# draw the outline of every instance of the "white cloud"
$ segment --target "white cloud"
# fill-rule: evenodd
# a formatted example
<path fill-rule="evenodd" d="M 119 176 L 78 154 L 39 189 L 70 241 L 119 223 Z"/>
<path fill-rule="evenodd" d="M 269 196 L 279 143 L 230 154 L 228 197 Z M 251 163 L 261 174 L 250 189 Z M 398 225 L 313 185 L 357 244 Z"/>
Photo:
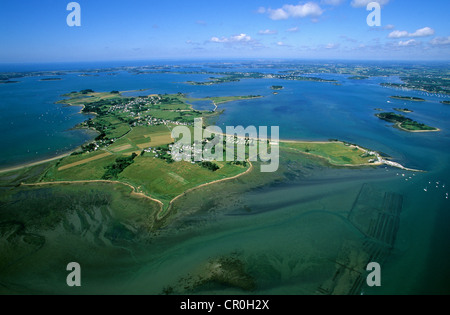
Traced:
<path fill-rule="evenodd" d="M 283 9 L 279 8 L 281 9 L 274 9 L 276 10 L 268 9 L 269 15 L 272 20 L 284 20 L 289 18 L 289 14 Z"/>
<path fill-rule="evenodd" d="M 384 29 L 387 30 L 391 30 L 395 28 L 395 25 L 389 24 L 385 26 Z"/>
<path fill-rule="evenodd" d="M 214 43 L 219 43 L 238 44 L 242 44 L 249 43 L 253 42 L 252 38 L 249 36 L 243 33 L 241 34 L 228 37 L 223 37 L 219 38 L 217 37 L 213 37 L 209 40 Z"/>
<path fill-rule="evenodd" d="M 450 36 L 446 37 L 437 37 L 430 41 L 430 44 L 435 46 L 439 46 L 450 45 Z"/>
<path fill-rule="evenodd" d="M 322 15 L 323 11 L 317 3 L 312 2 L 308 2 L 304 4 L 293 5 L 287 4 L 281 8 L 275 9 L 270 9 L 272 8 L 262 10 L 261 7 L 258 12 L 266 13 L 267 12 L 272 20 L 285 20 L 290 18 L 294 18 L 317 17 Z"/>
<path fill-rule="evenodd" d="M 388 38 L 397 38 L 408 37 L 409 35 L 410 34 L 406 31 L 400 31 L 396 30 L 392 32 L 388 35 Z"/>
<path fill-rule="evenodd" d="M 398 46 L 404 47 L 409 46 L 413 46 L 418 44 L 418 42 L 414 39 L 409 39 L 411 40 L 404 41 L 400 41 L 398 44 Z"/>
<path fill-rule="evenodd" d="M 428 27 L 427 27 L 420 29 L 415 32 L 412 34 L 410 35 L 413 37 L 424 37 L 431 36 L 435 34 L 435 32 L 432 28 Z"/>
<path fill-rule="evenodd" d="M 295 27 L 291 28 L 285 31 L 290 32 L 298 32 L 299 31 L 299 27 Z"/>
<path fill-rule="evenodd" d="M 368 4 L 372 2 L 376 2 L 383 6 L 388 4 L 390 0 L 352 0 L 351 5 L 356 8 L 360 8 L 362 7 L 366 8 Z"/>
<path fill-rule="evenodd" d="M 262 35 L 273 35 L 279 33 L 275 30 L 271 30 L 267 29 L 265 30 L 261 30 L 257 33 L 259 34 Z"/>
<path fill-rule="evenodd" d="M 388 35 L 388 38 L 396 38 L 415 37 L 425 37 L 434 35 L 435 33 L 434 29 L 433 29 L 429 27 L 424 27 L 424 28 L 416 30 L 414 33 L 410 33 L 406 31 L 400 31 L 396 30 L 392 32 Z"/>

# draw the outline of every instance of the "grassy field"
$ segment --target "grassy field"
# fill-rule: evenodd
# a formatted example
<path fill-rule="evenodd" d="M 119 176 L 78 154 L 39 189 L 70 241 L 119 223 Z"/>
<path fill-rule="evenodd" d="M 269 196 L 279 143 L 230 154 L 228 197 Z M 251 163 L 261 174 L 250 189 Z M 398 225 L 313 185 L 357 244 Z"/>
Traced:
<path fill-rule="evenodd" d="M 136 158 L 134 163 L 123 171 L 118 179 L 131 184 L 136 187 L 141 191 L 163 202 L 167 207 L 171 200 L 188 190 L 198 186 L 204 184 L 238 175 L 246 170 L 244 167 L 231 165 L 224 163 L 220 163 L 220 170 L 213 172 L 198 165 L 185 162 L 181 162 L 169 164 L 165 161 L 148 156 L 141 156 Z"/>
<path fill-rule="evenodd" d="M 78 163 L 79 164 L 83 164 L 84 161 L 91 160 L 95 160 L 96 158 L 97 157 L 105 154 L 105 151 L 101 150 L 102 151 L 90 152 L 92 153 L 87 153 L 76 155 L 71 155 L 61 160 L 58 165 L 58 168 L 61 168 L 66 167 L 72 164 Z"/>
<path fill-rule="evenodd" d="M 117 156 L 112 154 L 98 159 L 91 159 L 94 157 L 105 154 L 105 151 L 95 152 L 96 153 L 83 154 L 78 162 L 80 164 L 69 168 L 64 168 L 57 164 L 48 171 L 42 179 L 44 182 L 53 181 L 73 181 L 96 180 L 100 180 L 105 172 L 105 168 L 116 160 Z M 68 163 L 63 159 L 60 165 L 74 165 L 76 162 Z M 71 157 L 65 158 L 70 159 Z"/>
<path fill-rule="evenodd" d="M 341 142 L 326 142 L 322 143 L 306 142 L 280 142 L 280 147 L 287 148 L 326 159 L 331 164 L 339 166 L 350 165 L 355 165 L 353 166 L 369 164 L 370 160 L 374 159 L 374 156 L 368 156 L 365 151 L 357 147 L 345 144 Z"/>
<path fill-rule="evenodd" d="M 131 132 L 116 142 L 112 145 L 108 147 L 108 151 L 119 152 L 133 152 L 151 147 L 155 147 L 168 144 L 173 142 L 170 129 L 166 126 L 160 125 L 162 126 L 140 126 L 133 128 Z"/>
<path fill-rule="evenodd" d="M 107 167 L 115 163 L 116 159 L 125 156 L 130 156 L 133 152 L 139 155 L 130 166 L 126 167 L 117 179 L 133 186 L 141 192 L 164 203 L 164 211 L 168 207 L 171 200 L 188 190 L 203 184 L 235 176 L 246 171 L 249 167 L 228 164 L 224 162 L 215 162 L 221 168 L 216 171 L 212 171 L 198 165 L 186 162 L 170 163 L 162 159 L 156 158 L 154 153 L 140 156 L 142 150 L 151 147 L 153 148 L 170 144 L 174 141 L 171 137 L 171 132 L 168 126 L 140 126 L 133 128 L 131 132 L 107 148 L 93 152 L 69 156 L 54 165 L 45 175 L 42 180 L 43 182 L 101 180 L 105 173 Z"/>
<path fill-rule="evenodd" d="M 97 160 L 104 158 L 111 155 L 111 153 L 105 152 L 91 157 L 89 158 L 83 159 L 79 161 L 59 167 L 58 170 L 58 171 L 62 171 L 68 169 L 91 162 Z"/>

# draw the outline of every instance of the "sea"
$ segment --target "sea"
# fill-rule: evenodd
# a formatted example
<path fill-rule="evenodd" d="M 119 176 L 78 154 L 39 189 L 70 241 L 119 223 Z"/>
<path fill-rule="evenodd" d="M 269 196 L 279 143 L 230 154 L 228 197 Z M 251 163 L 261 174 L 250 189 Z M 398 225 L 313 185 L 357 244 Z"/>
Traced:
<path fill-rule="evenodd" d="M 422 170 L 426 172 L 414 173 L 388 167 L 364 169 L 344 169 L 322 168 L 312 172 L 310 177 L 297 184 L 259 189 L 245 195 L 246 203 L 252 208 L 271 208 L 258 214 L 227 216 L 222 224 L 215 222 L 203 227 L 203 232 L 163 249 L 165 266 L 155 273 L 160 277 L 169 272 L 167 268 L 192 263 L 192 257 L 206 257 L 219 248 L 259 254 L 263 250 L 279 254 L 279 264 L 289 264 L 288 257 L 297 260 L 312 254 L 315 244 L 324 251 L 332 250 L 332 241 L 339 234 L 341 227 L 326 218 L 326 213 L 343 211 L 352 205 L 363 188 L 368 186 L 379 193 L 394 193 L 402 197 L 403 204 L 394 247 L 383 264 L 381 287 L 362 286 L 361 294 L 450 294 L 450 201 L 446 197 L 450 190 L 450 106 L 439 103 L 449 97 L 417 91 L 407 91 L 379 86 L 382 82 L 398 83 L 402 81 L 397 77 L 374 77 L 364 80 L 351 80 L 348 75 L 320 74 L 320 78 L 337 80 L 340 84 L 269 79 L 244 79 L 239 82 L 205 86 L 185 84 L 189 81 L 206 81 L 211 74 L 155 73 L 136 74 L 128 69 L 116 69 L 104 72 L 85 72 L 90 69 L 155 65 L 154 62 L 119 62 L 97 64 L 2 65 L 0 71 L 69 71 L 62 75 L 50 75 L 62 79 L 57 81 L 41 81 L 46 76 L 36 76 L 14 79 L 21 82 L 12 84 L 0 84 L 0 148 L 0 170 L 65 154 L 95 137 L 95 133 L 73 128 L 91 116 L 80 113 L 80 108 L 56 104 L 65 93 L 87 89 L 98 91 L 129 91 L 123 95 L 132 96 L 183 92 L 194 98 L 214 96 L 263 95 L 259 99 L 236 101 L 218 106 L 224 112 L 215 122 L 219 127 L 234 126 L 279 126 L 281 139 L 315 141 L 342 140 L 375 150 L 408 168 Z M 375 116 L 379 109 L 386 111 L 406 107 L 414 112 L 407 117 L 441 129 L 441 132 L 411 133 L 402 131 Z M 302 289 L 312 280 L 305 277 L 298 279 L 287 272 L 275 279 L 268 276 L 257 293 L 286 294 L 303 293 Z M 211 63 L 191 62 L 155 63 L 160 66 L 176 67 L 175 71 L 254 71 L 271 73 L 286 69 L 240 67 L 226 70 L 214 68 Z M 425 98 L 428 102 L 407 102 L 390 98 L 393 94 Z M 213 110 L 214 106 L 207 101 L 192 104 L 198 110 Z M 276 94 L 269 88 L 274 85 L 281 85 L 285 88 Z M 309 224 L 317 229 L 306 233 L 301 228 Z M 320 272 L 312 269 L 311 274 Z"/>

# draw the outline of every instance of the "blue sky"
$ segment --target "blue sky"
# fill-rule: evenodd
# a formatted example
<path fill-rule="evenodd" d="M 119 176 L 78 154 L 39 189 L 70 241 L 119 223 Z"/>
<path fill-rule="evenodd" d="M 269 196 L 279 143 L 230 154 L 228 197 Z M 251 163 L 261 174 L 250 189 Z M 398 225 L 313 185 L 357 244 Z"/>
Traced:
<path fill-rule="evenodd" d="M 166 1 L 146 0 L 77 0 L 81 7 L 81 27 L 69 27 L 66 22 L 68 0 L 0 0 L 0 63 L 31 62 L 63 62 L 86 61 L 176 59 L 288 58 L 311 59 L 424 60 L 450 60 L 450 25 L 448 17 L 450 13 L 450 0 L 376 0 L 382 5 L 381 16 L 382 27 L 369 27 L 366 22 L 367 15 L 366 4 L 373 0 L 314 0 L 306 1 L 284 0 L 229 0 L 225 1 L 209 0 L 170 0 Z"/>

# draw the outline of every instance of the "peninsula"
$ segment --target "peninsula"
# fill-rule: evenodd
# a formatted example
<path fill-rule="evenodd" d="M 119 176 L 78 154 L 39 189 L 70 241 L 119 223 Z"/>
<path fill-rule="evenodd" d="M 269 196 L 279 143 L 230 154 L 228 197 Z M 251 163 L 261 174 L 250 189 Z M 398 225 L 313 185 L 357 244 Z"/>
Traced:
<path fill-rule="evenodd" d="M 82 106 L 82 113 L 94 115 L 77 128 L 87 128 L 97 131 L 98 135 L 93 141 L 84 145 L 70 155 L 47 161 L 48 166 L 37 182 L 26 182 L 27 186 L 64 185 L 90 183 L 106 183 L 121 184 L 131 188 L 133 194 L 157 203 L 160 208 L 156 218 L 163 219 L 170 211 L 174 202 L 189 192 L 216 183 L 231 180 L 252 172 L 254 166 L 248 160 L 243 162 L 206 161 L 190 162 L 174 162 L 171 151 L 175 141 L 171 131 L 175 126 L 183 125 L 193 130 L 194 118 L 206 118 L 218 115 L 222 112 L 200 111 L 194 110 L 189 103 L 195 100 L 212 100 L 216 105 L 238 100 L 260 98 L 256 95 L 223 97 L 210 97 L 202 99 L 191 99 L 187 94 L 155 94 L 137 97 L 124 97 L 120 91 L 104 92 L 96 92 L 91 89 L 86 89 L 81 91 L 68 93 L 59 103 L 71 106 Z M 385 164 L 404 169 L 400 164 L 385 160 L 376 152 L 338 141 L 320 142 L 281 141 L 269 145 L 279 145 L 280 149 L 317 158 L 325 161 L 330 165 L 341 167 L 351 167 L 374 166 Z M 227 141 L 245 145 L 247 159 L 249 155 L 249 147 L 268 140 L 241 138 L 227 135 Z M 193 149 L 193 143 L 186 143 L 186 149 Z M 19 171 L 10 169 L 5 171 Z"/>

